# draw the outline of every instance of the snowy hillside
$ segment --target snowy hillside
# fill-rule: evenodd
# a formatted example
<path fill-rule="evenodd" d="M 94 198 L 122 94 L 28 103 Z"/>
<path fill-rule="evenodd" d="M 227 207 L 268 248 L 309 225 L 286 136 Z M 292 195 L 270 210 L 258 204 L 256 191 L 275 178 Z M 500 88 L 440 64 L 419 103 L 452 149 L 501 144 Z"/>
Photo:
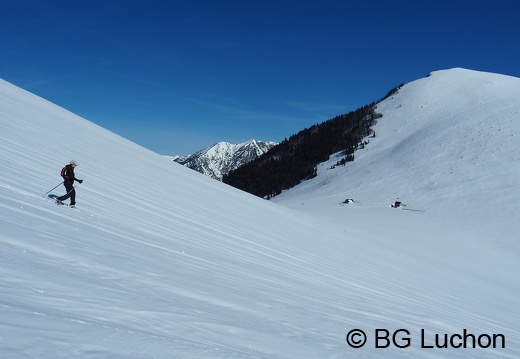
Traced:
<path fill-rule="evenodd" d="M 0 358 L 105 358 L 109 359 L 178 358 L 515 358 L 520 356 L 519 260 L 516 224 L 512 220 L 518 210 L 518 120 L 518 102 L 511 102 L 520 91 L 519 79 L 452 69 L 404 86 L 400 93 L 379 106 L 384 116 L 376 128 L 377 136 L 351 166 L 327 171 L 323 165 L 317 178 L 277 197 L 283 206 L 247 194 L 170 161 L 5 82 L 0 83 Z M 77 210 L 49 202 L 41 195 L 60 182 L 59 169 L 71 159 L 77 160 L 76 176 L 85 182 L 77 186 Z M 506 339 L 504 349 L 499 336 L 496 348 L 423 348 L 435 345 L 435 335 L 462 333 L 466 330 L 485 339 L 499 333 Z M 377 348 L 376 333 L 378 329 L 409 331 L 410 346 Z M 459 138 L 467 120 L 482 115 L 481 101 L 503 109 L 476 128 Z M 461 146 L 453 158 L 452 140 L 436 143 L 443 127 L 433 121 L 435 109 L 453 129 Z M 346 337 L 354 329 L 363 329 L 369 338 L 363 348 L 353 349 L 347 344 Z M 426 213 L 391 209 L 387 205 L 398 196 L 410 207 L 425 209 Z M 448 109 L 455 95 L 461 99 L 473 94 L 462 107 Z M 479 136 L 492 126 L 501 137 Z M 348 196 L 361 202 L 353 205 L 339 205 Z M 499 232 L 480 234 L 486 223 Z M 496 201 L 481 207 L 479 196 Z M 62 185 L 51 193 L 64 194 Z M 483 146 L 491 151 L 471 152 Z M 402 331 L 397 344 L 405 344 Z M 427 170 L 437 175 L 429 179 Z"/>
<path fill-rule="evenodd" d="M 356 151 L 356 160 L 344 167 L 335 165 L 341 153 L 320 165 L 317 177 L 275 197 L 272 201 L 316 217 L 328 218 L 345 227 L 346 231 L 360 231 L 371 236 L 371 242 L 389 248 L 388 255 L 404 270 L 401 286 L 408 287 L 410 274 L 422 277 L 424 284 L 432 288 L 426 301 L 431 307 L 423 315 L 432 319 L 431 310 L 460 305 L 458 309 L 444 313 L 438 324 L 447 327 L 447 331 L 478 326 L 484 331 L 502 332 L 508 324 L 515 333 L 508 336 L 507 351 L 448 353 L 445 357 L 465 356 L 516 357 L 520 352 L 518 341 L 520 307 L 518 303 L 520 284 L 520 223 L 518 216 L 520 207 L 520 79 L 501 75 L 460 69 L 433 72 L 429 77 L 407 84 L 395 95 L 378 104 L 377 111 L 383 115 L 374 128 L 377 135 L 365 149 Z M 416 263 L 409 267 L 397 263 L 403 258 L 416 257 Z M 388 206 L 398 199 L 407 205 L 404 209 L 393 209 Z M 474 319 L 458 317 L 463 312 L 472 315 Z M 417 356 L 439 354 L 433 350 Z M 351 198 L 355 203 L 342 203 Z M 417 300 L 420 290 L 412 296 Z M 443 295 L 447 295 L 443 300 L 435 301 Z M 403 313 L 395 311 L 399 318 Z M 440 283 L 442 288 L 433 289 Z"/>
<path fill-rule="evenodd" d="M 170 157 L 173 160 L 185 166 L 218 180 L 222 180 L 224 175 L 263 154 L 276 145 L 276 143 L 259 141 L 253 139 L 243 143 L 237 144 L 233 144 L 226 142 L 220 142 L 206 148 L 191 155 Z"/>
<path fill-rule="evenodd" d="M 356 151 L 356 160 L 346 166 L 328 170 L 336 161 L 335 157 L 320 166 L 318 177 L 276 198 L 275 202 L 299 207 L 304 201 L 306 210 L 316 205 L 323 211 L 322 207 L 332 205 L 335 211 L 337 203 L 347 198 L 351 198 L 361 203 L 345 208 L 346 212 L 336 212 L 351 218 L 369 210 L 384 209 L 398 198 L 410 208 L 425 210 L 427 214 L 417 218 L 430 222 L 434 218 L 438 225 L 446 226 L 470 236 L 471 243 L 478 238 L 492 246 L 506 251 L 520 259 L 520 251 L 518 211 L 520 207 L 520 79 L 511 77 L 461 69 L 434 72 L 431 76 L 405 85 L 397 94 L 379 104 L 377 110 L 383 116 L 374 128 L 377 135 L 365 149 Z"/>

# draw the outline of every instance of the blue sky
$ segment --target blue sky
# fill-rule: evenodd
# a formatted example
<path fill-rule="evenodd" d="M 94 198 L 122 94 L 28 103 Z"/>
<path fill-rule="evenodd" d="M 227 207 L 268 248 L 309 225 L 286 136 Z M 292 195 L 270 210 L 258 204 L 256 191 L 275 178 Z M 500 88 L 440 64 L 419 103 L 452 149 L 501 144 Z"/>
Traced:
<path fill-rule="evenodd" d="M 164 155 L 188 154 L 220 141 L 239 143 L 252 138 L 268 141 L 280 141 L 305 128 L 378 100 L 396 85 L 422 78 L 432 71 L 460 67 L 520 77 L 519 6 L 517 0 L 385 1 L 292 1 L 276 0 L 248 1 L 84 0 L 52 1 L 0 0 L 0 78 L 19 86 L 137 143 Z M 63 139 L 64 143 L 73 145 L 74 139 Z"/>

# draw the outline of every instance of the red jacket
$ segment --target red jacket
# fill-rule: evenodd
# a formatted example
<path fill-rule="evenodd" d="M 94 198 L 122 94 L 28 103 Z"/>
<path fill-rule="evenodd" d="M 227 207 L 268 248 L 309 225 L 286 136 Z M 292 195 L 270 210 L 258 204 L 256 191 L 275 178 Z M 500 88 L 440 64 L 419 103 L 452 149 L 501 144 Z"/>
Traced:
<path fill-rule="evenodd" d="M 70 164 L 68 165 L 66 165 L 61 171 L 61 175 L 65 182 L 69 182 L 73 183 L 74 181 L 78 181 L 79 183 L 79 180 L 75 178 L 74 169 Z"/>

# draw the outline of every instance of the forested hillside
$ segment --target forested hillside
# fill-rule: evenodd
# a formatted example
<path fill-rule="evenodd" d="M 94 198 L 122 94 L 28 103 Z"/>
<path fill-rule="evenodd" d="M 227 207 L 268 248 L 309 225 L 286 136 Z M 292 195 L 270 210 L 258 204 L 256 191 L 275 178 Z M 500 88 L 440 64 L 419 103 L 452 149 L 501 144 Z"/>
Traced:
<path fill-rule="evenodd" d="M 344 165 L 355 158 L 354 154 L 355 150 L 367 144 L 370 137 L 375 137 L 376 133 L 372 128 L 377 122 L 381 115 L 376 112 L 376 101 L 349 113 L 338 116 L 324 122 L 305 129 L 285 140 L 257 159 L 231 172 L 223 178 L 223 182 L 255 195 L 268 198 L 281 193 L 281 191 L 293 187 L 302 181 L 316 176 L 316 165 L 327 160 L 331 154 L 344 151 L 344 156 L 340 163 Z M 384 99 L 397 92 L 401 85 L 388 92 Z"/>

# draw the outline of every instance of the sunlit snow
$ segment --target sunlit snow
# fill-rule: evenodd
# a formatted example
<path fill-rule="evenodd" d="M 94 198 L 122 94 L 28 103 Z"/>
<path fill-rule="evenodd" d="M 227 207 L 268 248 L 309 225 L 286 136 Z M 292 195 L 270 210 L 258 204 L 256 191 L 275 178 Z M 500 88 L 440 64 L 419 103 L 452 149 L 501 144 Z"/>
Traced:
<path fill-rule="evenodd" d="M 319 166 L 318 176 L 267 202 L 185 168 L 0 79 L 0 358 L 105 358 L 109 359 L 186 358 L 520 358 L 520 253 L 518 217 L 520 198 L 520 78 L 456 69 L 438 72 L 404 86 L 398 93 L 377 106 L 382 116 L 366 149 L 356 151 L 356 161 L 331 169 L 336 159 Z M 72 159 L 77 161 L 76 175 L 85 181 L 77 186 L 77 209 L 56 205 L 42 195 L 60 182 L 59 171 Z M 505 348 L 423 348 L 435 344 L 435 335 L 461 333 L 465 330 L 478 336 L 500 334 L 505 338 Z M 356 328 L 368 335 L 364 348 L 350 348 L 345 336 Z M 374 338 L 377 330 L 399 331 L 396 344 L 411 343 L 403 349 Z M 389 207 L 398 197 L 406 206 L 404 210 Z M 64 194 L 63 185 L 50 193 Z M 357 203 L 342 204 L 349 197 Z"/>

